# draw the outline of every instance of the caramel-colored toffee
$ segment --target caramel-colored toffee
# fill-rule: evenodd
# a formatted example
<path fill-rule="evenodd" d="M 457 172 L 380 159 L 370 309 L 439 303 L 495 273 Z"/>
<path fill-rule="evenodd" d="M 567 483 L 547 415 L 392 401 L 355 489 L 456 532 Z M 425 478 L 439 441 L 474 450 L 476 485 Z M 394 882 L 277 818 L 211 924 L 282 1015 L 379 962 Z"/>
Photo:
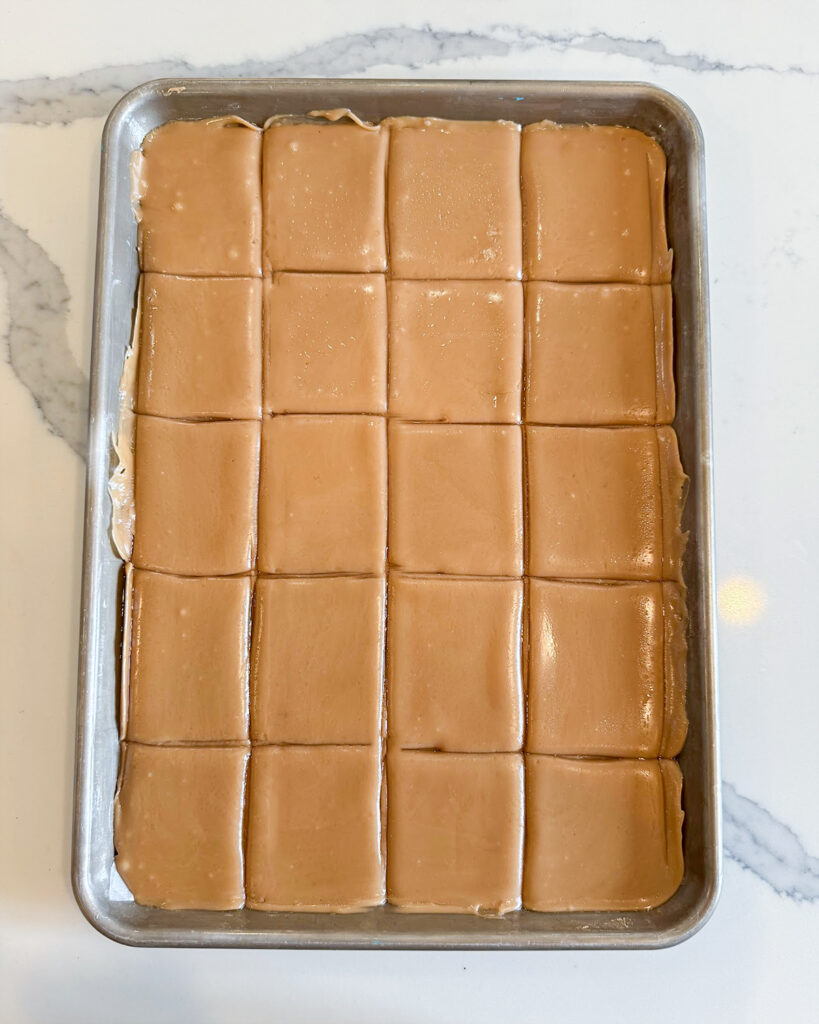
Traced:
<path fill-rule="evenodd" d="M 135 162 L 135 185 L 142 269 L 167 274 L 207 276 L 261 276 L 261 199 L 260 176 L 261 136 L 259 130 L 233 117 L 207 120 L 170 122 L 149 133 Z"/>
<path fill-rule="evenodd" d="M 414 424 L 390 423 L 390 560 L 394 567 L 413 572 L 438 572 L 463 575 L 521 575 L 523 550 L 522 455 L 521 428 L 513 426 Z"/>
<path fill-rule="evenodd" d="M 674 417 L 673 356 L 670 286 L 563 284 L 530 281 L 526 286 L 526 350 L 527 384 L 525 413 L 527 422 L 557 425 L 604 425 L 670 422 Z"/>
<path fill-rule="evenodd" d="M 526 755 L 526 783 L 527 805 L 523 905 L 528 909 L 545 911 L 649 909 L 665 902 L 681 884 L 683 869 L 682 844 L 681 775 L 675 762 L 666 760 L 588 760 Z"/>
<path fill-rule="evenodd" d="M 382 725 L 382 712 L 385 582 L 379 578 L 328 577 L 303 578 L 261 578 L 256 582 L 254 616 L 251 691 L 252 739 L 264 743 L 371 744 L 378 742 Z"/>
<path fill-rule="evenodd" d="M 387 298 L 384 276 L 377 274 L 304 274 L 281 273 L 265 283 L 265 410 L 274 413 L 384 413 L 386 409 L 387 323 Z"/>
<path fill-rule="evenodd" d="M 624 127 L 585 125 L 560 125 L 544 122 L 526 126 L 522 139 L 521 176 L 524 215 L 524 272 L 529 279 L 574 282 L 607 282 L 662 283 L 670 281 L 671 254 L 667 247 L 664 210 L 665 155 L 658 143 L 639 131 Z"/>
<path fill-rule="evenodd" d="M 251 581 L 249 576 L 186 578 L 136 569 L 132 575 L 130 673 L 127 710 L 126 738 L 144 743 L 225 742 L 248 740 L 248 678 Z"/>
<path fill-rule="evenodd" d="M 310 573 L 333 572 L 383 573 L 386 554 L 387 487 L 385 422 L 382 418 L 361 416 L 306 416 L 292 415 L 265 420 L 262 432 L 262 457 L 259 502 L 259 570 L 265 573 Z"/>
<path fill-rule="evenodd" d="M 462 279 L 519 279 L 521 275 L 521 204 L 519 180 L 520 154 L 520 127 L 510 122 L 449 121 L 432 118 L 389 118 L 391 136 L 389 161 L 388 218 L 391 272 L 397 278 Z"/>
<path fill-rule="evenodd" d="M 521 371 L 523 328 L 523 299 L 521 283 L 508 281 L 392 281 L 390 285 L 390 412 L 394 416 L 409 420 L 518 423 L 521 407 Z"/>
<path fill-rule="evenodd" d="M 529 592 L 529 654 L 527 750 L 533 753 L 630 757 L 675 756 L 683 744 L 687 724 L 682 683 L 684 677 L 685 625 L 678 585 L 644 582 L 610 584 L 532 580 Z"/>
<path fill-rule="evenodd" d="M 455 754 L 398 750 L 388 755 L 387 902 L 407 911 L 505 913 L 520 906 L 523 829 L 523 762 L 519 754 Z"/>
<path fill-rule="evenodd" d="M 248 753 L 246 747 L 219 748 L 213 747 L 147 746 L 129 743 L 124 746 L 121 779 L 114 805 L 114 839 L 116 868 L 138 903 L 170 909 L 182 908 L 225 910 L 238 908 L 244 905 L 243 851 L 243 830 L 245 775 Z"/>
<path fill-rule="evenodd" d="M 246 572 L 253 567 L 256 547 L 256 500 L 258 473 L 260 423 L 249 421 L 189 423 L 138 415 L 135 448 L 135 525 L 133 561 L 137 567 L 195 576 L 228 575 Z"/>
<path fill-rule="evenodd" d="M 669 428 L 630 427 L 618 428 L 579 428 L 527 426 L 529 570 L 531 575 L 551 578 L 622 579 L 678 579 L 684 539 L 680 531 L 680 500 L 685 478 L 680 467 L 674 432 Z"/>
<path fill-rule="evenodd" d="M 389 739 L 400 747 L 438 749 L 450 751 L 515 751 L 521 748 L 523 724 L 521 645 L 523 586 L 522 580 L 472 579 L 436 576 L 414 577 L 392 574 L 389 598 L 390 619 L 388 676 L 389 680 Z"/>
<path fill-rule="evenodd" d="M 365 273 L 386 270 L 386 248 L 384 220 L 386 163 L 388 131 L 384 126 L 369 131 L 355 124 L 318 124 L 290 123 L 272 122 L 264 134 L 263 180 L 265 233 L 264 252 L 266 272 L 286 270 L 293 271 Z"/>
<path fill-rule="evenodd" d="M 261 345 L 262 281 L 250 278 L 186 278 L 146 272 L 142 278 L 142 315 L 136 412 L 178 419 L 232 418 L 237 419 L 261 418 Z"/>
<path fill-rule="evenodd" d="M 330 746 L 255 746 L 251 756 L 247 866 L 247 905 L 258 910 L 295 910 L 354 911 L 384 903 L 385 888 L 381 825 L 381 759 L 378 747 Z"/>
<path fill-rule="evenodd" d="M 340 109 L 269 120 L 263 131 L 234 118 L 168 124 L 149 134 L 134 164 L 142 278 L 133 345 L 124 373 L 113 538 L 129 565 L 126 576 L 122 767 L 115 813 L 116 864 L 138 903 L 168 907 L 237 908 L 260 910 L 357 911 L 388 902 L 403 911 L 501 914 L 515 910 L 631 910 L 656 906 L 671 896 L 682 878 L 680 774 L 671 760 L 685 742 L 686 611 L 681 565 L 685 541 L 680 522 L 686 482 L 675 437 L 670 271 L 664 216 L 665 156 L 655 141 L 629 128 L 455 121 L 401 116 L 373 126 Z"/>

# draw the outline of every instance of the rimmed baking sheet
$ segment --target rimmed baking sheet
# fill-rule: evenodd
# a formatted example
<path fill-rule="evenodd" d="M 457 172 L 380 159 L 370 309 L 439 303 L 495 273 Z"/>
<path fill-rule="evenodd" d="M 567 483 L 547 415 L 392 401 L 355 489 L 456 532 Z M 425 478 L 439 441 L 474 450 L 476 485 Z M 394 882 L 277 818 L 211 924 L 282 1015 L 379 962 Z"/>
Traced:
<path fill-rule="evenodd" d="M 645 948 L 669 946 L 693 934 L 711 916 L 721 882 L 721 831 L 713 592 L 711 443 L 703 143 L 699 125 L 690 110 L 675 97 L 652 86 L 631 83 L 285 79 L 255 80 L 183 79 L 150 82 L 128 93 L 111 112 L 103 136 L 93 340 L 79 679 L 72 881 L 79 905 L 92 924 L 112 939 L 139 946 L 499 949 Z M 124 356 L 131 337 L 138 274 L 137 231 L 131 204 L 130 156 L 151 129 L 167 121 L 234 114 L 261 125 L 272 115 L 348 106 L 368 121 L 399 115 L 625 125 L 642 130 L 660 141 L 668 159 L 667 212 L 669 241 L 674 251 L 675 370 L 678 404 L 676 423 L 683 463 L 691 482 L 683 523 L 690 535 L 685 561 L 690 623 L 688 666 L 689 737 L 679 760 L 685 777 L 684 880 L 676 895 L 655 910 L 627 913 L 512 913 L 502 918 L 403 914 L 386 907 L 360 914 L 171 911 L 137 906 L 113 870 L 113 802 L 119 758 L 117 708 L 123 567 L 110 542 L 111 508 L 107 490 L 118 411 L 118 388 Z"/>

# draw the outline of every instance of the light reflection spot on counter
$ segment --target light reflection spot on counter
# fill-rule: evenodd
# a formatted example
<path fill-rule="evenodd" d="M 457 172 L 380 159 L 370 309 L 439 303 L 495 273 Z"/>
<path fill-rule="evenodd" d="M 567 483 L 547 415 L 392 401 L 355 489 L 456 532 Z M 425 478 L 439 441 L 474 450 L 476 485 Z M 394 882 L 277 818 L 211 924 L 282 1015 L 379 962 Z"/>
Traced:
<path fill-rule="evenodd" d="M 734 625 L 750 625 L 757 621 L 765 611 L 767 604 L 767 596 L 764 586 L 751 576 L 737 575 L 726 578 L 718 587 L 718 607 L 720 618 Z"/>

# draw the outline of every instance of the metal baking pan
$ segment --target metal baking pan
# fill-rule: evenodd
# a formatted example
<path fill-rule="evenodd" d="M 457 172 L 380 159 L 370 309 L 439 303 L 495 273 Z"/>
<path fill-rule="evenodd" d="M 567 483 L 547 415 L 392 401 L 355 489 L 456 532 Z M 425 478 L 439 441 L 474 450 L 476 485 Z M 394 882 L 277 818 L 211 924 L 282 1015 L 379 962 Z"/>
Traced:
<path fill-rule="evenodd" d="M 79 679 L 72 885 L 81 909 L 92 924 L 111 939 L 143 946 L 496 949 L 649 948 L 673 945 L 698 931 L 714 909 L 721 882 L 721 830 L 713 590 L 711 436 L 703 143 L 699 125 L 690 110 L 674 96 L 649 85 L 623 83 L 352 80 L 179 80 L 152 81 L 128 93 L 112 110 L 103 134 L 94 315 Z M 109 539 L 110 507 L 106 486 L 111 468 L 111 437 L 117 423 L 119 379 L 131 332 L 138 272 L 135 223 L 130 196 L 130 157 L 149 131 L 165 121 L 234 114 L 261 125 L 270 115 L 349 106 L 370 121 L 396 115 L 612 124 L 635 127 L 657 138 L 668 156 L 668 234 L 674 251 L 675 367 L 678 396 L 677 428 L 683 463 L 691 481 L 683 526 L 691 532 L 685 564 L 690 616 L 688 671 L 689 735 L 680 760 L 684 775 L 684 881 L 674 897 L 655 910 L 632 912 L 537 913 L 522 910 L 497 919 L 463 915 L 407 915 L 385 908 L 359 914 L 172 911 L 137 906 L 116 882 L 113 867 L 112 807 L 118 766 L 117 693 L 122 566 Z"/>

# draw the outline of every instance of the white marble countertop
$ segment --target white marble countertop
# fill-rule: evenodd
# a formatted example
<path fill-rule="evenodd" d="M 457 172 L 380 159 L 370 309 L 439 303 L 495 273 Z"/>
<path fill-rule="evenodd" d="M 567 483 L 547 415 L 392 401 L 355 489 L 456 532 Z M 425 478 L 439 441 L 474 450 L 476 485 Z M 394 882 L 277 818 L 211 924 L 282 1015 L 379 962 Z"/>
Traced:
<path fill-rule="evenodd" d="M 482 0 L 452 3 L 360 1 L 352 12 L 327 0 L 302 0 L 292 9 L 233 0 L 228 12 L 187 1 L 143 0 L 136 15 L 104 0 L 44 0 L 5 11 L 0 39 L 0 515 L 0 807 L 0 1018 L 5 1022 L 356 1022 L 596 1020 L 809 1021 L 818 1018 L 816 981 L 809 982 L 819 946 L 819 774 L 816 597 L 817 450 L 816 381 L 819 361 L 813 302 L 819 277 L 818 113 L 819 105 L 819 8 L 808 0 L 786 4 L 691 1 L 682 9 L 626 2 L 553 5 L 524 0 L 509 10 Z M 677 949 L 634 953 L 359 953 L 131 950 L 94 933 L 75 906 L 68 881 L 85 435 L 99 139 L 104 116 L 122 91 L 164 74 L 323 75 L 647 80 L 679 94 L 700 118 L 706 138 L 711 287 L 726 871 L 722 902 L 705 930 Z"/>

